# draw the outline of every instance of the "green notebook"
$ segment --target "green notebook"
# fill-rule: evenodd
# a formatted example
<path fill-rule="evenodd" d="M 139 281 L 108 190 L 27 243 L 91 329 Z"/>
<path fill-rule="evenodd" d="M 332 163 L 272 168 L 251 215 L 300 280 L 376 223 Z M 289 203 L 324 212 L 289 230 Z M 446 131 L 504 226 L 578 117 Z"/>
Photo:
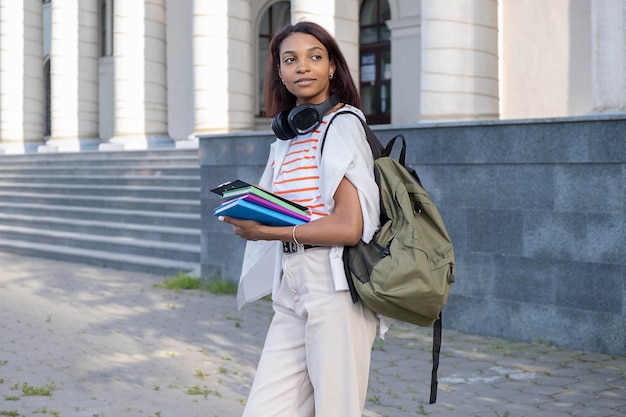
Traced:
<path fill-rule="evenodd" d="M 272 193 L 240 180 L 235 180 L 221 185 L 216 188 L 209 190 L 221 196 L 223 200 L 227 200 L 246 194 L 252 194 L 258 196 L 302 215 L 308 216 L 308 211 L 307 207 L 298 204 Z"/>

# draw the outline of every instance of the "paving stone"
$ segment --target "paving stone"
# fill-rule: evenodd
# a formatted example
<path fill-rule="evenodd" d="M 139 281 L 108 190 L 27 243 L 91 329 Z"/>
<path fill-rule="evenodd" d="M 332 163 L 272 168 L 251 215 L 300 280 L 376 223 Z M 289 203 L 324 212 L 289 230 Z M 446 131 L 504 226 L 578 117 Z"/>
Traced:
<path fill-rule="evenodd" d="M 215 295 L 199 291 L 174 292 L 156 288 L 164 279 L 160 276 L 107 269 L 0 253 L 0 413 L 14 411 L 23 416 L 57 414 L 63 417 L 237 417 L 241 415 L 272 314 L 270 303 L 262 299 L 237 311 L 234 297 Z M 517 342 L 466 334 L 444 328 L 437 404 L 428 404 L 430 380 L 432 329 L 396 322 L 384 341 L 377 341 L 373 350 L 370 383 L 364 417 L 414 417 L 419 414 L 434 417 L 599 417 L 620 416 L 626 414 L 626 358 L 557 348 L 543 344 Z M 23 383 L 37 387 L 54 384 L 51 396 L 24 396 L 21 389 Z"/>

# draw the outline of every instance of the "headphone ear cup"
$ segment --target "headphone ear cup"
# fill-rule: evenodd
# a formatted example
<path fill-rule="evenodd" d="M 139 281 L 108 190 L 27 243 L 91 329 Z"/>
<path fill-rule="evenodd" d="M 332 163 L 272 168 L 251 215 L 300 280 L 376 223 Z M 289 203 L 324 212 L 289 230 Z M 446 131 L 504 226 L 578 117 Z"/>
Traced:
<path fill-rule="evenodd" d="M 290 126 L 288 122 L 288 116 L 289 114 L 285 112 L 280 112 L 272 121 L 272 129 L 277 138 L 281 140 L 288 140 L 294 138 L 296 134 Z"/>

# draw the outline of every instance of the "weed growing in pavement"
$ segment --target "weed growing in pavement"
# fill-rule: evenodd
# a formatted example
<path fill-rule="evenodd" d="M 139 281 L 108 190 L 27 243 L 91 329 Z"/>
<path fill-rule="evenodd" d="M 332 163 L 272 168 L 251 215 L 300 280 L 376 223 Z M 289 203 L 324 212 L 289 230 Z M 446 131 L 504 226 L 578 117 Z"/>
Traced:
<path fill-rule="evenodd" d="M 368 401 L 372 403 L 373 404 L 380 405 L 380 396 L 375 394 L 371 396 L 373 397 L 368 398 Z"/>
<path fill-rule="evenodd" d="M 33 386 L 25 382 L 20 388 L 19 383 L 14 384 L 11 389 L 17 390 L 21 389 L 23 396 L 51 396 L 53 391 L 55 387 L 54 383 L 50 383 L 43 386 L 37 387 L 38 386 Z"/>
<path fill-rule="evenodd" d="M 0 416 L 18 417 L 22 416 L 16 411 L 0 410 Z"/>
<path fill-rule="evenodd" d="M 235 326 L 236 328 L 240 328 L 241 326 L 241 322 L 239 318 L 234 317 L 227 313 L 224 313 L 223 316 L 226 320 L 231 320 L 235 321 Z"/>
<path fill-rule="evenodd" d="M 61 413 L 57 411 L 49 410 L 44 406 L 41 410 L 37 411 L 35 411 L 35 413 L 46 414 L 48 414 L 54 417 L 61 417 Z"/>
<path fill-rule="evenodd" d="M 179 292 L 183 290 L 200 290 L 207 291 L 214 294 L 225 294 L 232 295 L 236 294 L 237 288 L 233 282 L 227 280 L 223 280 L 219 273 L 213 273 L 209 280 L 202 280 L 199 278 L 195 278 L 181 272 L 172 277 L 165 277 L 163 284 L 157 284 L 156 287 Z"/>
<path fill-rule="evenodd" d="M 188 388 L 186 392 L 189 395 L 200 395 L 204 396 L 205 400 L 207 397 L 210 392 L 211 391 L 206 388 L 201 388 L 200 386 L 196 385 L 195 386 Z"/>
<path fill-rule="evenodd" d="M 209 281 L 206 285 L 208 291 L 214 294 L 220 294 L 235 295 L 237 291 L 237 286 L 232 282 L 219 279 L 220 280 L 213 280 Z"/>
<path fill-rule="evenodd" d="M 387 391 L 387 395 L 391 398 L 395 399 L 399 398 L 399 396 L 398 394 L 393 392 L 391 388 L 388 388 Z"/>
<path fill-rule="evenodd" d="M 384 340 L 380 338 L 376 338 L 376 339 L 373 346 L 373 350 L 376 350 L 385 351 L 384 346 Z"/>
<path fill-rule="evenodd" d="M 22 384 L 22 391 L 24 395 L 29 396 L 51 396 L 55 386 L 53 383 L 45 384 L 47 385 L 36 387 L 38 386 L 32 386 L 26 383 Z"/>
<path fill-rule="evenodd" d="M 191 277 L 183 273 L 179 273 L 172 277 L 168 277 L 164 278 L 163 284 L 157 284 L 156 286 L 163 289 L 180 291 L 185 290 L 196 289 L 200 289 L 200 279 Z"/>

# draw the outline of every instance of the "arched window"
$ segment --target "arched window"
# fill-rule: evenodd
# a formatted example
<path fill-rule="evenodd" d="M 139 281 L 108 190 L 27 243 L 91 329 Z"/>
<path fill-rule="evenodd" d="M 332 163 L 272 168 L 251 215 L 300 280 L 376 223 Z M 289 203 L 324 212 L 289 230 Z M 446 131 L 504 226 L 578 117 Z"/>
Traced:
<path fill-rule="evenodd" d="M 361 5 L 360 14 L 360 91 L 363 109 L 369 123 L 374 124 L 389 124 L 391 117 L 391 65 L 390 32 L 385 23 L 391 18 L 388 0 L 364 0 Z"/>
<path fill-rule="evenodd" d="M 258 64 L 257 69 L 258 91 L 258 103 L 257 108 L 259 116 L 265 116 L 264 109 L 264 104 L 263 100 L 265 88 L 265 78 L 266 66 L 270 41 L 274 34 L 285 26 L 290 23 L 290 1 L 280 1 L 271 5 L 263 14 L 260 21 L 258 32 Z"/>

